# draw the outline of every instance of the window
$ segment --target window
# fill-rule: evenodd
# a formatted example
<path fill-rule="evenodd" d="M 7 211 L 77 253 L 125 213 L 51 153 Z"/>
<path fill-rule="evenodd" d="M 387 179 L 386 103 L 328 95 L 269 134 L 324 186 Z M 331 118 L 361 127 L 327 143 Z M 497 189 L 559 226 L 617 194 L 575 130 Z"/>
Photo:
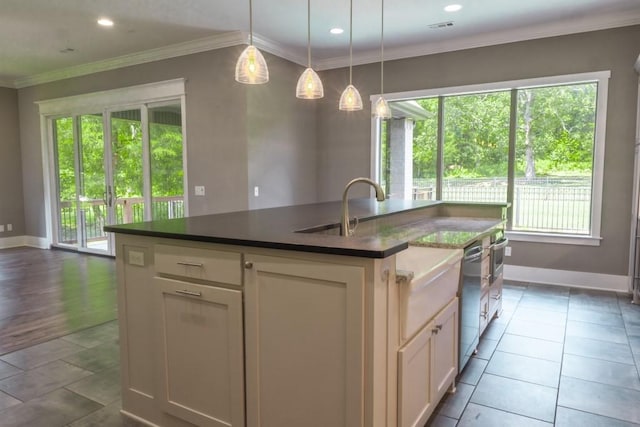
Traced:
<path fill-rule="evenodd" d="M 510 202 L 507 226 L 511 239 L 594 245 L 599 244 L 604 144 L 604 130 L 609 71 L 581 74 L 386 95 L 393 113 L 393 118 L 375 123 L 379 127 L 373 142 L 374 158 L 380 159 L 376 175 L 387 191 L 388 197 L 473 202 Z"/>

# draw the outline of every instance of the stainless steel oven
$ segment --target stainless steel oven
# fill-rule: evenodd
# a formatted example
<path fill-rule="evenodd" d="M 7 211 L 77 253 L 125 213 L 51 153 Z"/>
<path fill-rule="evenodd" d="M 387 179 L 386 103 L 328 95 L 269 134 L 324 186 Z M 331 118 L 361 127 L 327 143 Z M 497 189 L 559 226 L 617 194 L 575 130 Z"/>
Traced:
<path fill-rule="evenodd" d="M 490 248 L 490 266 L 491 264 L 490 273 L 490 283 L 494 283 L 496 279 L 498 279 L 503 272 L 505 252 L 505 249 L 508 245 L 509 241 L 504 235 L 504 231 L 500 231 L 493 235 L 491 240 L 492 240 Z"/>

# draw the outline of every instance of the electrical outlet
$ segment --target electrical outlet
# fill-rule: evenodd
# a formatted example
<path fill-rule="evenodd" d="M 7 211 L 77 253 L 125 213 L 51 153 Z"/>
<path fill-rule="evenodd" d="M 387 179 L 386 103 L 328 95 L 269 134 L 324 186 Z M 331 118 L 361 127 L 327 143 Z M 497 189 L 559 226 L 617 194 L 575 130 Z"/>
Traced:
<path fill-rule="evenodd" d="M 128 254 L 129 254 L 129 264 L 132 265 L 140 266 L 144 266 L 144 252 L 130 250 Z"/>
<path fill-rule="evenodd" d="M 260 187 L 256 186 L 254 188 L 254 195 L 255 197 L 259 197 L 259 188 Z"/>
<path fill-rule="evenodd" d="M 12 232 L 10 231 L 14 231 L 13 230 L 12 224 L 7 224 L 7 231 Z"/>
<path fill-rule="evenodd" d="M 205 194 L 205 187 L 203 186 L 195 186 L 195 195 L 198 196 L 204 196 Z"/>
<path fill-rule="evenodd" d="M 512 252 L 512 248 L 510 246 L 506 246 L 508 247 L 505 247 L 505 256 L 511 256 Z"/>

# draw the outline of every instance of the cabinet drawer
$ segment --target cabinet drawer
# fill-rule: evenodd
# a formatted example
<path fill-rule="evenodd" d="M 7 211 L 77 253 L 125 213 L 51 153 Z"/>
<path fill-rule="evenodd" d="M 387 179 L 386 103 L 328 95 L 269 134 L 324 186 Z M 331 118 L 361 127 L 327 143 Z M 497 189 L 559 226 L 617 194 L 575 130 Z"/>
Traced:
<path fill-rule="evenodd" d="M 168 245 L 155 245 L 155 268 L 158 273 L 203 280 L 240 286 L 242 282 L 241 254 L 237 253 L 207 249 Z"/>

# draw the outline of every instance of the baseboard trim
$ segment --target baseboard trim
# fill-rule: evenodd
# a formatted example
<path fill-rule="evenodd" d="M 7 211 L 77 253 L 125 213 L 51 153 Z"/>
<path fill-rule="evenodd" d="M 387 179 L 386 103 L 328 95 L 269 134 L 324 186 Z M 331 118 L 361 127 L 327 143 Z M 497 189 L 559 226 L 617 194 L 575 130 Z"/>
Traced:
<path fill-rule="evenodd" d="M 520 282 L 527 282 L 563 286 L 620 292 L 629 292 L 629 280 L 628 276 L 561 270 L 509 265 L 504 265 L 504 279 Z"/>
<path fill-rule="evenodd" d="M 49 249 L 49 243 L 47 239 L 39 237 L 31 236 L 14 236 L 10 237 L 0 238 L 0 249 L 4 249 L 17 247 L 26 246 L 42 249 Z"/>

